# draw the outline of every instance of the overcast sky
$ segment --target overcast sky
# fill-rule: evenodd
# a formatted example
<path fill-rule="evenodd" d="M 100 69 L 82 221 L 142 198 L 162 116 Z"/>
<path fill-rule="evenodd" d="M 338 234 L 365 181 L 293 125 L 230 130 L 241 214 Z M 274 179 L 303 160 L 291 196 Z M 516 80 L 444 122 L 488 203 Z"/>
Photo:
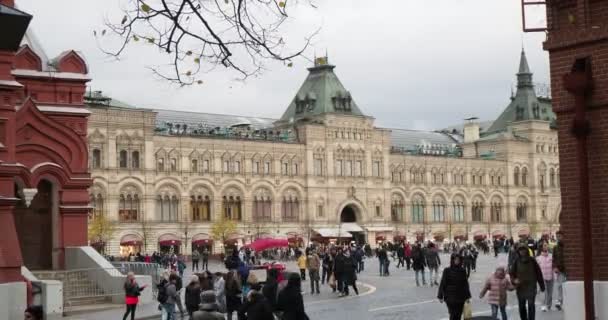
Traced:
<path fill-rule="evenodd" d="M 548 83 L 548 54 L 542 50 L 543 34 L 522 34 L 520 2 L 511 0 L 314 0 L 319 9 L 313 10 L 304 8 L 292 10 L 288 33 L 299 35 L 322 27 L 310 55 L 328 52 L 330 62 L 338 67 L 334 70 L 365 114 L 375 117 L 377 126 L 416 129 L 435 129 L 461 123 L 463 118 L 474 116 L 484 119 L 495 119 L 509 101 L 510 87 L 514 84 L 522 41 L 536 82 Z M 235 74 L 221 69 L 203 76 L 204 85 L 180 88 L 153 77 L 146 65 L 165 63 L 165 58 L 149 48 L 131 47 L 120 62 L 109 59 L 98 48 L 92 31 L 103 29 L 104 17 L 121 20 L 120 8 L 128 0 L 16 0 L 20 9 L 35 15 L 31 25 L 49 56 L 53 57 L 66 49 L 76 49 L 83 53 L 89 65 L 92 88 L 138 107 L 157 108 L 271 117 L 280 118 L 306 76 L 308 64 L 305 60 L 296 60 L 293 68 L 271 63 L 268 71 L 243 83 L 234 80 Z"/>

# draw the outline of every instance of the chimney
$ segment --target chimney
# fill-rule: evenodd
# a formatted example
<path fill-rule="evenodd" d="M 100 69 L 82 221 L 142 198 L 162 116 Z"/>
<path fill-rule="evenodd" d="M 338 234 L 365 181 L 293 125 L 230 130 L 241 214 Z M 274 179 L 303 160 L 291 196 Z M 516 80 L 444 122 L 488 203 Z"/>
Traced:
<path fill-rule="evenodd" d="M 470 118 L 465 120 L 468 122 L 464 124 L 464 143 L 471 143 L 476 141 L 479 140 L 480 136 L 480 129 L 479 124 L 474 121 L 478 119 L 476 118 Z"/>

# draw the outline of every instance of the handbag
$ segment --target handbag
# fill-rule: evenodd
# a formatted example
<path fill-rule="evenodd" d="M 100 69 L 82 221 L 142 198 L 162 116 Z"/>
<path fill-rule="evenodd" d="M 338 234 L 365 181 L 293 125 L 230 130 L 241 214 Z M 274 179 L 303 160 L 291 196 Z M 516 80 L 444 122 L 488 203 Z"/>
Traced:
<path fill-rule="evenodd" d="M 469 320 L 473 318 L 472 311 L 472 307 L 469 299 L 467 302 L 465 302 L 463 310 L 463 320 Z"/>
<path fill-rule="evenodd" d="M 336 280 L 334 274 L 332 273 L 329 279 L 329 285 L 332 289 L 336 288 Z"/>

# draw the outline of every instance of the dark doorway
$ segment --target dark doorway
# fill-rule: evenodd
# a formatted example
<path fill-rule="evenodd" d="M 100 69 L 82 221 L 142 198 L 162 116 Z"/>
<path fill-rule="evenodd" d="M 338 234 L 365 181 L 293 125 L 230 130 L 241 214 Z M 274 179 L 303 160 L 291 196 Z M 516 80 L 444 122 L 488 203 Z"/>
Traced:
<path fill-rule="evenodd" d="M 53 186 L 49 181 L 43 180 L 37 186 L 38 191 L 32 200 L 29 207 L 26 204 L 25 200 L 21 199 L 15 207 L 15 224 L 19 239 L 24 266 L 31 270 L 47 270 L 52 269 L 53 223 L 52 219 L 53 211 Z M 17 197 L 24 197 L 19 195 L 19 191 Z"/>
<path fill-rule="evenodd" d="M 344 207 L 341 213 L 340 220 L 340 222 L 345 223 L 351 223 L 356 222 L 356 214 L 354 210 L 351 206 L 347 206 L 345 207 Z"/>

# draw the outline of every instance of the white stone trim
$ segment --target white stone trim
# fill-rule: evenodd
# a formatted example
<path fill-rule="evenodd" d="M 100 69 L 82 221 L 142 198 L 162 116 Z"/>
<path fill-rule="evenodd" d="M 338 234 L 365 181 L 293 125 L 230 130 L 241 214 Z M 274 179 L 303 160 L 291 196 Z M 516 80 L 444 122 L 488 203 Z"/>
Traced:
<path fill-rule="evenodd" d="M 84 114 L 88 115 L 92 112 L 86 109 L 87 108 L 75 107 L 61 106 L 41 105 L 37 105 L 38 109 L 42 112 L 60 113 L 79 114 Z"/>
<path fill-rule="evenodd" d="M 43 71 L 20 69 L 12 70 L 12 75 L 16 76 L 29 77 L 38 77 L 63 79 L 72 80 L 90 80 L 92 79 L 85 74 L 68 72 Z"/>
<path fill-rule="evenodd" d="M 563 307 L 564 311 L 564 320 L 578 320 L 583 319 L 585 314 L 584 310 L 584 285 L 583 281 L 568 281 L 563 284 L 564 296 L 564 303 Z M 594 281 L 595 315 L 597 319 L 608 319 L 608 304 L 605 302 L 608 301 L 608 281 Z"/>

